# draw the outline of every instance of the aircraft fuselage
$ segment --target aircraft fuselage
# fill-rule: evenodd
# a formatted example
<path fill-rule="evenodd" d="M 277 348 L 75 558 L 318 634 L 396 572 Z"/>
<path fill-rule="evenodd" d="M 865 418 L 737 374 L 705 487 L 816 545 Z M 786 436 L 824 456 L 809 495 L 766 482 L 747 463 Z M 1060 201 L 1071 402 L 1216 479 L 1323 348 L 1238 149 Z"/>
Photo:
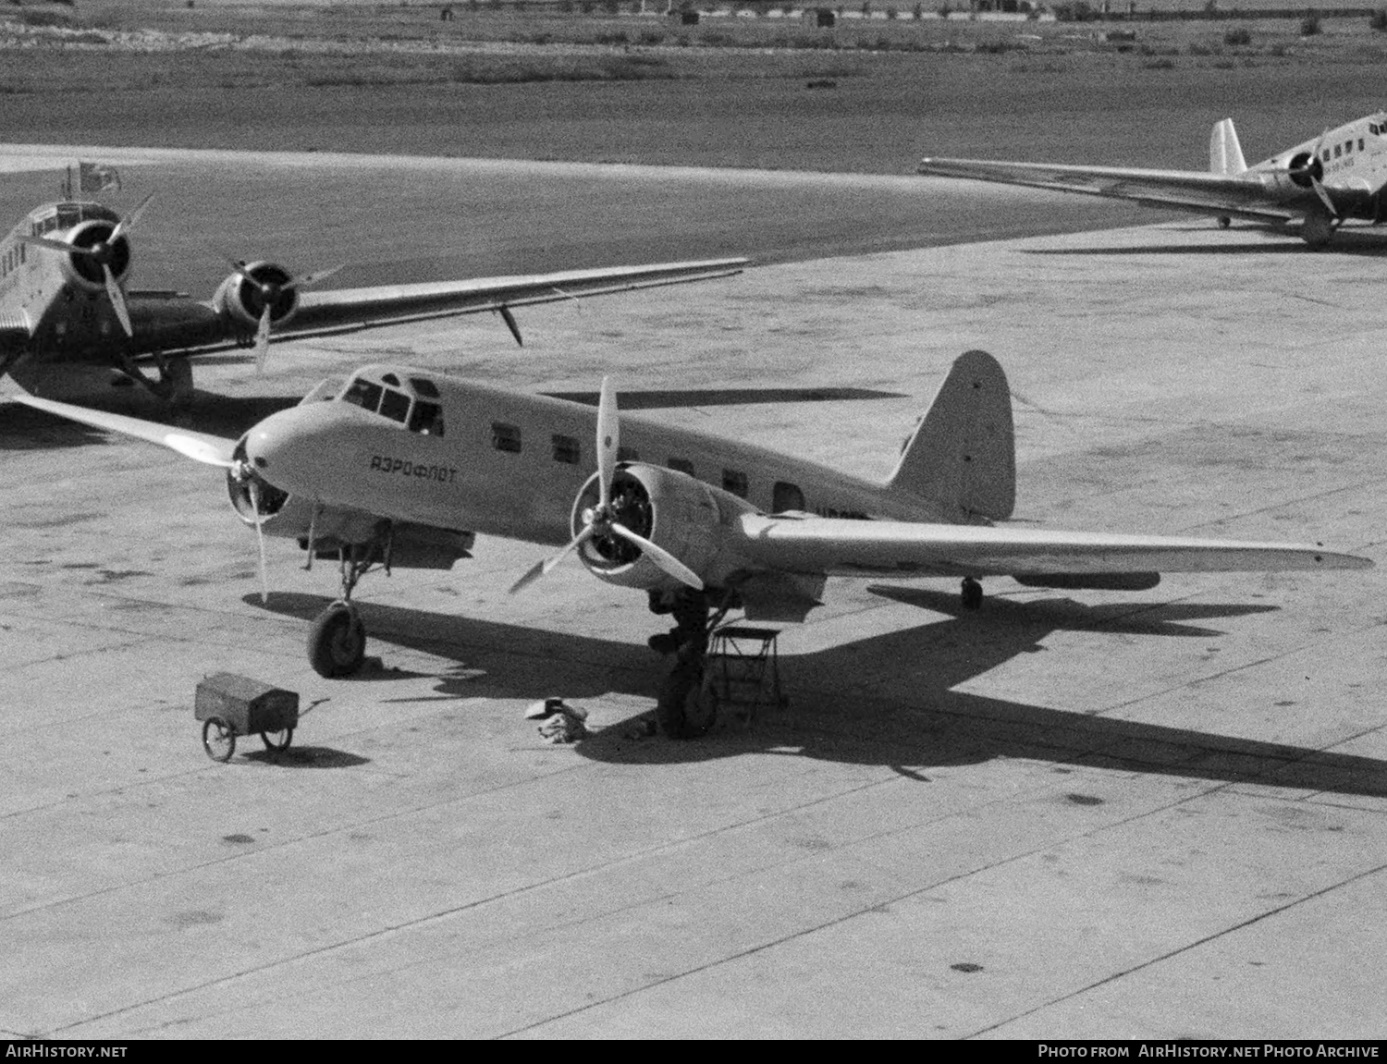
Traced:
<path fill-rule="evenodd" d="M 555 545 L 566 543 L 574 533 L 570 517 L 575 499 L 596 470 L 594 443 L 598 413 L 593 407 L 390 366 L 365 367 L 332 401 L 311 401 L 271 416 L 253 429 L 244 442 L 260 476 L 295 499 L 444 528 L 461 529 Z M 928 500 L 753 445 L 630 417 L 622 419 L 620 461 L 674 469 L 721 490 L 731 505 L 767 513 L 802 511 L 821 516 L 947 522 L 967 519 Z"/>

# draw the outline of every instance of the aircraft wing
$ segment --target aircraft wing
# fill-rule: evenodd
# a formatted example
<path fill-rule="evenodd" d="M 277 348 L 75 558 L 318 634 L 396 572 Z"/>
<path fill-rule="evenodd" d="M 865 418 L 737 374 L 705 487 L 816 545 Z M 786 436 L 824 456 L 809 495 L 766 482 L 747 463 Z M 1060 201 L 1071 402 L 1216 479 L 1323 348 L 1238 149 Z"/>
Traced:
<path fill-rule="evenodd" d="M 1254 571 L 1370 567 L 1374 563 L 1367 558 L 1329 552 L 1318 546 L 961 525 L 820 518 L 809 515 L 742 515 L 740 550 L 756 563 L 778 571 L 835 575 L 955 576 L 1055 576 L 1139 573 Z"/>
<path fill-rule="evenodd" d="M 1254 171 L 1235 177 L 1203 171 L 1183 171 L 938 158 L 923 158 L 917 170 L 922 174 L 985 181 L 1128 200 L 1154 207 L 1231 215 L 1261 221 L 1279 222 L 1299 217 L 1302 212 L 1281 206 L 1290 196 L 1267 187 Z"/>
<path fill-rule="evenodd" d="M 281 339 L 321 330 L 356 329 L 400 322 L 481 312 L 634 290 L 731 276 L 740 272 L 749 262 L 744 258 L 725 259 L 591 269 L 540 274 L 322 291 L 303 291 L 295 317 L 275 332 Z"/>
<path fill-rule="evenodd" d="M 24 405 L 93 427 L 134 437 L 166 447 L 197 461 L 213 465 L 230 466 L 236 441 L 158 423 L 21 394 L 10 394 L 8 398 Z"/>

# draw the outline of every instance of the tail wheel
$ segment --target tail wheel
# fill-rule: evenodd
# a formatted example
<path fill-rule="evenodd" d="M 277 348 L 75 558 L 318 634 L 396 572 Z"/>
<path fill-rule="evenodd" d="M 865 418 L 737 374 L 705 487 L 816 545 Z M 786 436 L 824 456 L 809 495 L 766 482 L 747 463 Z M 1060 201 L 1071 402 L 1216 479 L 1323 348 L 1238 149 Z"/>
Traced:
<path fill-rule="evenodd" d="M 670 738 L 683 739 L 697 738 L 707 733 L 717 718 L 718 700 L 702 660 L 696 663 L 680 662 L 665 680 L 656 706 L 656 717 L 661 728 Z"/>
<path fill-rule="evenodd" d="M 308 638 L 309 660 L 315 671 L 325 678 L 339 678 L 354 674 L 361 666 L 365 658 L 366 636 L 365 628 L 355 608 L 346 603 L 338 602 L 329 607 L 315 620 Z"/>

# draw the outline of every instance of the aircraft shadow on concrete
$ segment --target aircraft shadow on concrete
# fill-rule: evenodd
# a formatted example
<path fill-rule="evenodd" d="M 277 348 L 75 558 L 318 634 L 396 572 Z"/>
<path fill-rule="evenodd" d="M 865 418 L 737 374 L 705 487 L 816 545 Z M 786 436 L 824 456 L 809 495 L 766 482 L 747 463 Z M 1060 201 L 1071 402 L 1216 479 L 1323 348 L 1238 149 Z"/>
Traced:
<path fill-rule="evenodd" d="M 661 737 L 642 738 L 632 719 L 601 729 L 575 746 L 581 755 L 603 762 L 652 765 L 695 762 L 750 753 L 776 754 L 891 767 L 908 777 L 926 781 L 931 767 L 978 764 L 998 758 L 1024 758 L 1070 766 L 1387 797 L 1387 761 L 1093 715 L 953 690 L 1021 654 L 1044 652 L 1041 641 L 1053 631 L 1074 630 L 1147 637 L 1207 639 L 1222 633 L 1200 622 L 1270 611 L 1275 607 L 1233 604 L 1111 604 L 1091 607 L 1064 597 L 1020 603 L 992 596 L 978 612 L 963 612 L 954 593 L 882 585 L 873 592 L 944 616 L 921 625 L 806 654 L 781 656 L 781 679 L 792 704 L 788 710 L 764 710 L 748 728 L 730 723 L 702 739 L 677 743 Z M 438 677 L 437 698 L 490 697 L 531 700 L 557 695 L 578 703 L 615 692 L 650 698 L 650 707 L 670 664 L 643 646 L 365 602 L 361 607 L 371 634 L 388 643 L 449 658 L 457 665 Z M 322 596 L 276 593 L 264 609 L 309 620 L 330 601 Z"/>

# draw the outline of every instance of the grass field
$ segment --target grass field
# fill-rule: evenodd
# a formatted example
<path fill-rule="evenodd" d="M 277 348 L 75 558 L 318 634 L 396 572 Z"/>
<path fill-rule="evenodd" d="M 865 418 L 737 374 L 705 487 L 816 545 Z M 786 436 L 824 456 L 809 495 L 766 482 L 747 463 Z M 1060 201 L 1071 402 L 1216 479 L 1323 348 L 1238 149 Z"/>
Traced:
<path fill-rule="evenodd" d="M 1387 37 L 1360 20 L 1326 20 L 1323 34 L 1303 39 L 1292 21 L 1240 21 L 1247 43 L 1228 43 L 1229 23 L 1197 22 L 1138 24 L 1132 40 L 1105 39 L 1112 28 L 1093 23 L 974 23 L 940 19 L 861 22 L 822 32 L 772 19 L 722 19 L 679 28 L 668 18 L 566 14 L 554 8 L 498 11 L 457 5 L 454 21 L 440 21 L 437 6 L 174 3 L 80 2 L 0 9 L 0 137 L 8 141 L 384 152 L 907 173 L 917 155 L 931 153 L 1201 167 L 1210 123 L 1235 115 L 1249 158 L 1265 156 L 1330 124 L 1379 108 Z"/>

